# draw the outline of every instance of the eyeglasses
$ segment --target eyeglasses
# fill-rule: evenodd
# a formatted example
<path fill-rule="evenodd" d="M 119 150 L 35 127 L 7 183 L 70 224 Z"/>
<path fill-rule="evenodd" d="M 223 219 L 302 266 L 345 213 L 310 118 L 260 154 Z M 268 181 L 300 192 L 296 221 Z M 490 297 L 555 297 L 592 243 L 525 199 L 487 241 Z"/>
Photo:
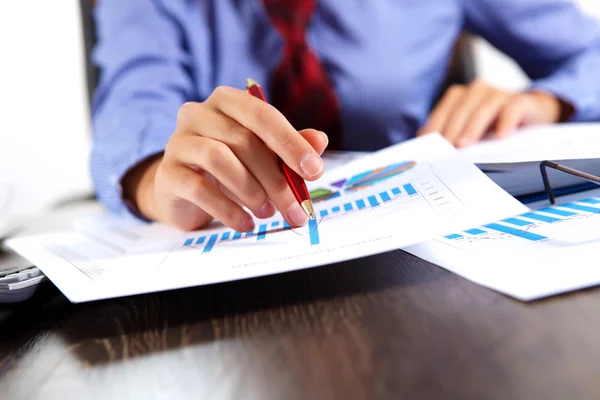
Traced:
<path fill-rule="evenodd" d="M 584 180 L 595 184 L 600 185 L 600 177 L 583 172 L 554 162 L 548 161 L 542 161 L 540 164 L 540 169 L 543 181 L 546 194 L 551 204 L 555 204 L 555 197 L 552 190 L 548 176 L 547 168 L 550 168 L 573 175 L 578 177 Z"/>

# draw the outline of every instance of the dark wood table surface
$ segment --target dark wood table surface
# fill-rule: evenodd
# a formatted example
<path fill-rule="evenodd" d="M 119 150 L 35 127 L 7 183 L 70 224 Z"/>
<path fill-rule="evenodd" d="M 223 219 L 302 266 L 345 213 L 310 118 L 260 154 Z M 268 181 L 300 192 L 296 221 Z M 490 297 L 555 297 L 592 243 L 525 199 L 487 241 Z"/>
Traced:
<path fill-rule="evenodd" d="M 600 399 L 600 292 L 593 289 L 526 304 L 478 286 L 400 251 L 339 264 L 243 281 L 84 304 L 72 304 L 55 291 L 46 299 L 21 306 L 0 308 L 0 399 L 152 399 L 156 398 L 251 399 Z"/>

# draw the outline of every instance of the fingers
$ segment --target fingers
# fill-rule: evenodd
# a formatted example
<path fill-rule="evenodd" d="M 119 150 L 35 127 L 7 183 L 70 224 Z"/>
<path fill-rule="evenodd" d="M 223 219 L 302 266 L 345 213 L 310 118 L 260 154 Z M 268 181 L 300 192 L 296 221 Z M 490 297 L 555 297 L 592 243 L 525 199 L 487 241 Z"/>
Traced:
<path fill-rule="evenodd" d="M 455 140 L 458 147 L 464 147 L 472 144 L 480 140 L 490 131 L 493 124 L 497 119 L 503 107 L 509 98 L 509 95 L 503 92 L 498 92 L 494 91 L 488 96 L 472 115 L 462 132 Z"/>
<path fill-rule="evenodd" d="M 188 103 L 181 107 L 178 117 L 177 132 L 170 140 L 165 153 L 166 162 L 185 168 L 200 176 L 201 184 L 195 181 L 192 192 L 181 190 L 186 199 L 229 226 L 240 224 L 239 217 L 223 215 L 230 206 L 238 210 L 245 206 L 260 219 L 270 217 L 278 209 L 291 226 L 301 226 L 307 222 L 307 216 L 294 197 L 277 162 L 274 152 L 288 165 L 298 172 L 305 179 L 316 179 L 322 174 L 324 166 L 320 156 L 328 145 L 328 139 L 325 133 L 311 129 L 297 132 L 281 114 L 270 105 L 243 92 L 232 88 L 218 88 L 205 103 Z M 219 199 L 228 199 L 218 207 L 213 203 Z M 200 189 L 206 190 L 206 196 L 201 198 Z M 206 176 L 212 176 L 217 180 L 211 183 Z M 186 174 L 188 180 L 192 180 L 190 175 Z"/>
<path fill-rule="evenodd" d="M 481 139 L 486 133 L 490 131 L 495 121 L 497 121 L 504 107 L 511 97 L 511 93 L 493 88 L 480 80 L 476 80 L 466 87 L 462 86 L 453 86 L 445 94 L 440 102 L 434 109 L 429 118 L 427 124 L 418 132 L 421 134 L 438 131 L 449 141 L 456 146 L 461 147 L 471 144 Z"/>
<path fill-rule="evenodd" d="M 237 122 L 249 131 L 253 132 L 272 150 L 283 159 L 283 161 L 305 179 L 310 180 L 318 179 L 323 173 L 324 165 L 319 155 L 307 140 L 299 134 L 281 113 L 269 104 L 248 94 L 243 91 L 227 87 L 220 87 L 215 90 L 207 102 L 212 107 Z"/>
<path fill-rule="evenodd" d="M 419 136 L 435 132 L 441 132 L 446 125 L 461 98 L 462 98 L 465 91 L 465 87 L 458 85 L 452 85 L 446 92 L 440 101 L 432 111 L 426 123 L 419 131 L 417 135 Z"/>
<path fill-rule="evenodd" d="M 228 146 L 221 142 L 195 135 L 174 137 L 169 146 L 177 147 L 177 162 L 186 165 L 197 171 L 204 170 L 211 174 L 226 190 L 220 191 L 236 203 L 236 199 L 247 207 L 259 218 L 268 218 L 275 214 L 275 207 L 260 183 L 239 159 Z M 227 193 L 231 192 L 232 196 Z"/>
<path fill-rule="evenodd" d="M 183 165 L 174 163 L 167 167 L 171 169 L 168 173 L 171 178 L 171 191 L 177 197 L 189 201 L 227 226 L 236 231 L 241 232 L 249 232 L 254 230 L 255 225 L 251 216 L 241 207 L 226 196 L 208 179 L 197 172 Z"/>
<path fill-rule="evenodd" d="M 465 131 L 467 125 L 478 109 L 479 106 L 484 99 L 490 95 L 490 88 L 484 84 L 476 81 L 464 92 L 462 97 L 457 103 L 454 110 L 451 113 L 445 125 L 441 131 L 444 137 L 452 143 L 458 146 L 458 139 Z"/>
<path fill-rule="evenodd" d="M 328 136 L 324 132 L 311 129 L 307 129 L 299 131 L 300 135 L 304 137 L 304 138 L 315 150 L 319 155 L 323 155 L 322 154 L 328 146 L 329 142 Z"/>
<path fill-rule="evenodd" d="M 221 190 L 226 194 L 231 191 L 230 199 L 237 199 L 246 206 L 259 218 L 266 218 L 271 216 L 278 210 L 291 226 L 303 226 L 307 221 L 306 215 L 295 199 L 272 151 L 256 135 L 226 116 L 222 115 L 218 117 L 206 118 L 200 131 L 204 136 L 185 134 L 174 136 L 169 143 L 168 154 L 175 154 L 178 161 L 198 170 L 205 170 L 215 177 L 226 190 Z M 323 148 L 323 136 L 314 131 L 305 133 L 315 144 L 318 149 Z"/>
<path fill-rule="evenodd" d="M 267 196 L 288 222 L 293 226 L 303 226 L 307 221 L 307 217 L 295 199 L 273 153 L 259 137 L 230 118 L 223 116 L 223 118 L 213 118 L 206 122 L 203 127 L 205 135 L 217 138 L 224 144 L 255 179 L 263 189 Z M 219 165 L 215 167 L 205 167 L 221 181 L 221 176 L 231 173 L 230 171 L 223 171 L 227 165 Z M 308 136 L 313 140 L 324 140 L 318 138 L 319 134 L 305 131 L 304 134 Z M 220 173 L 212 172 L 220 169 Z M 254 196 L 254 194 L 248 194 L 245 196 Z M 322 148 L 323 143 L 317 145 Z M 242 199 L 237 193 L 238 198 Z M 231 187 L 227 187 L 233 191 Z"/>
<path fill-rule="evenodd" d="M 522 96 L 515 96 L 503 109 L 500 113 L 496 126 L 496 136 L 502 138 L 509 136 L 519 127 L 528 111 L 527 100 Z"/>

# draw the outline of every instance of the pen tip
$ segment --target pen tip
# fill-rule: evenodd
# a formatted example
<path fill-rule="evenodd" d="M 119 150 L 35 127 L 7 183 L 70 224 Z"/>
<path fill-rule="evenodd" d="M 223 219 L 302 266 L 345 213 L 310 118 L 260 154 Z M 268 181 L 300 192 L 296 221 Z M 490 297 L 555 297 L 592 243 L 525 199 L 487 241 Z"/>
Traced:
<path fill-rule="evenodd" d="M 316 217 L 315 214 L 313 206 L 311 200 L 304 200 L 303 202 L 302 200 L 301 206 L 307 215 L 311 220 L 315 220 Z"/>
<path fill-rule="evenodd" d="M 258 85 L 258 82 L 251 78 L 247 78 L 246 81 L 246 89 L 248 89 L 252 87 L 253 86 Z"/>

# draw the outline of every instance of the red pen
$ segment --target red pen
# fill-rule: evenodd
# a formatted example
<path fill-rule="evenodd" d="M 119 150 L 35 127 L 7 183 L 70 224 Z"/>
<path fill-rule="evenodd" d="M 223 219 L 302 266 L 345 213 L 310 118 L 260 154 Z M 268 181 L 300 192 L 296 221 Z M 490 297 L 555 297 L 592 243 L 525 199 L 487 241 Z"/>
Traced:
<path fill-rule="evenodd" d="M 277 155 L 277 160 L 286 180 L 296 199 L 306 213 L 309 218 L 315 220 L 315 215 L 313 205 L 308 190 L 304 181 L 294 170 L 285 164 L 281 158 Z M 249 77 L 246 81 L 246 88 L 249 94 L 266 102 L 266 99 L 259 84 L 254 80 Z"/>

